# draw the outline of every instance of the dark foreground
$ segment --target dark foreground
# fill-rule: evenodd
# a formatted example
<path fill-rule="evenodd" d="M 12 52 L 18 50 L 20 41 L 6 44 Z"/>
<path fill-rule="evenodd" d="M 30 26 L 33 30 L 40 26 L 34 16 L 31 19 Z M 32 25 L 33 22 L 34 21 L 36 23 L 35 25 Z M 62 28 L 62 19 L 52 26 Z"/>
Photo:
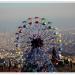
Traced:
<path fill-rule="evenodd" d="M 63 66 L 56 66 L 57 72 L 75 72 L 75 64 L 69 65 L 67 64 Z M 0 67 L 0 72 L 21 72 L 21 69 L 16 67 Z"/>

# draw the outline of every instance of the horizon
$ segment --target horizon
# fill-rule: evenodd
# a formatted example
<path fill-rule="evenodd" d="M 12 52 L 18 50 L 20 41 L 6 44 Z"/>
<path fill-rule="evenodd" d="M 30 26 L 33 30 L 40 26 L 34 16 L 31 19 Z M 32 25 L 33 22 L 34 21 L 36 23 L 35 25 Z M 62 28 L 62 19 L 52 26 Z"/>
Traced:
<path fill-rule="evenodd" d="M 52 26 L 54 26 L 58 28 L 63 31 L 64 30 L 70 30 L 75 29 L 75 8 L 74 10 L 75 6 L 75 3 L 0 3 L 0 32 L 12 32 L 16 31 L 17 27 L 22 24 L 21 22 L 26 19 L 28 18 L 26 17 L 35 17 L 33 16 L 45 17 L 45 18 L 50 20 L 52 22 Z"/>

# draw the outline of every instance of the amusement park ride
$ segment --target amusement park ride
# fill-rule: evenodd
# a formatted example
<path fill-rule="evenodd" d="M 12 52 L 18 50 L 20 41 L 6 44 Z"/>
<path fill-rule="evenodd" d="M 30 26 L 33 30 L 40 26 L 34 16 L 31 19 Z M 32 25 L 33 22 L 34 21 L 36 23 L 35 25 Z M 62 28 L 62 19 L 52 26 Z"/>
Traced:
<path fill-rule="evenodd" d="M 29 18 L 25 21 L 23 21 L 21 26 L 19 26 L 16 33 L 15 32 L 16 38 L 15 42 L 16 48 L 16 56 L 17 60 L 21 61 L 19 60 L 21 60 L 24 65 L 24 60 L 26 65 L 28 63 L 35 64 L 33 63 L 37 64 L 35 63 L 39 64 L 39 67 L 42 63 L 43 65 L 46 59 L 47 61 L 50 61 L 49 64 L 46 65 L 52 64 L 50 65 L 52 65 L 51 67 L 47 67 L 51 69 L 49 69 L 46 71 L 55 71 L 52 69 L 50 68 L 54 66 L 53 65 L 53 63 L 57 64 L 55 63 L 58 62 L 62 59 L 61 50 L 62 52 L 62 43 L 61 38 L 62 40 L 61 35 L 61 33 L 59 32 L 57 28 L 51 26 L 52 22 L 47 21 L 47 19 L 38 17 L 32 17 L 34 18 Z M 46 55 L 48 56 L 47 51 L 50 51 L 48 50 L 52 51 L 52 61 L 55 61 L 52 63 L 50 59 L 48 60 L 47 59 L 49 58 L 47 56 L 45 60 L 45 57 Z M 42 62 L 39 61 L 43 60 L 42 61 Z M 41 70 L 44 71 L 44 70 L 45 69 Z M 31 71 L 30 69 L 29 71 Z"/>

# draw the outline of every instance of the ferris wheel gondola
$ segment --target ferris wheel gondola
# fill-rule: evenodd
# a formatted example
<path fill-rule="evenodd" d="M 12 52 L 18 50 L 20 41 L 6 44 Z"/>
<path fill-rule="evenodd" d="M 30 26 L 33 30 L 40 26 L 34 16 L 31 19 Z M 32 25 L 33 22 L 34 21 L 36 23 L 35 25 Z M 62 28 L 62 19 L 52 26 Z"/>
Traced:
<path fill-rule="evenodd" d="M 43 41 L 43 45 L 44 43 L 43 48 L 44 50 L 44 47 L 47 52 L 48 50 L 53 48 L 54 46 L 58 52 L 60 48 L 61 51 L 62 47 L 61 33 L 59 33 L 56 27 L 52 27 L 51 23 L 52 25 L 52 22 L 46 20 L 48 19 L 44 18 L 37 17 L 31 18 L 31 17 L 29 18 L 25 21 L 22 22 L 23 25 L 18 27 L 18 32 L 14 35 L 16 35 L 16 49 L 17 53 L 20 52 L 18 53 L 23 52 L 27 50 L 32 48 L 31 45 L 32 40 L 34 39 L 41 38 Z"/>

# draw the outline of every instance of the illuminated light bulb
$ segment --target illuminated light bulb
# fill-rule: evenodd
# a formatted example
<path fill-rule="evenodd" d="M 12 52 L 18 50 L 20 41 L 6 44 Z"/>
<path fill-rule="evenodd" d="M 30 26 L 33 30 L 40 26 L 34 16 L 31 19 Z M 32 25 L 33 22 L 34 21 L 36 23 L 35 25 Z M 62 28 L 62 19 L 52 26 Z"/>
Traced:
<path fill-rule="evenodd" d="M 5 51 L 3 48 L 3 53 Z"/>
<path fill-rule="evenodd" d="M 20 52 L 17 53 L 20 54 Z"/>
<path fill-rule="evenodd" d="M 58 65 L 58 63 L 55 64 Z"/>
<path fill-rule="evenodd" d="M 59 34 L 59 37 L 61 37 L 61 34 Z"/>
<path fill-rule="evenodd" d="M 3 59 L 3 56 L 1 54 L 1 59 Z"/>
<path fill-rule="evenodd" d="M 71 60 L 69 57 L 68 59 L 69 63 Z"/>
<path fill-rule="evenodd" d="M 17 52 L 18 51 L 22 50 L 20 48 L 16 48 Z"/>
<path fill-rule="evenodd" d="M 63 41 L 59 40 L 60 43 Z"/>
<path fill-rule="evenodd" d="M 57 33 L 56 31 L 56 35 L 59 35 L 58 31 Z"/>
<path fill-rule="evenodd" d="M 18 66 L 19 69 L 21 67 L 19 63 Z"/>

